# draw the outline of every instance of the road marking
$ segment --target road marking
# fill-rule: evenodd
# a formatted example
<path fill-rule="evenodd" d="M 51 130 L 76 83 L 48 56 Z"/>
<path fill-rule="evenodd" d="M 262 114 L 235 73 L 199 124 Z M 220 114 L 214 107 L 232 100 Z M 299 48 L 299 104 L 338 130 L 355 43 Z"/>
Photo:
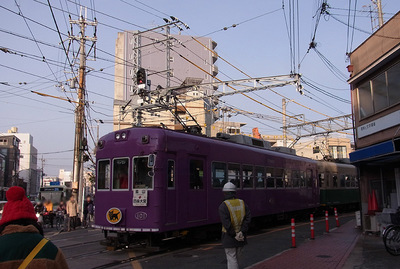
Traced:
<path fill-rule="evenodd" d="M 135 269 L 142 269 L 142 267 L 139 261 L 135 260 L 131 261 L 132 268 Z M 136 256 L 135 252 L 131 251 L 129 251 L 128 254 L 129 258 L 135 258 Z"/>

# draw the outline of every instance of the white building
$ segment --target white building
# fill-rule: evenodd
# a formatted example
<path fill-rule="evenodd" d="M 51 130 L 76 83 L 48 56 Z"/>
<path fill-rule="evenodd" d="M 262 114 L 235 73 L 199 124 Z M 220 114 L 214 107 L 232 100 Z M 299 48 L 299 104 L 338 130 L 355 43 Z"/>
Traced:
<path fill-rule="evenodd" d="M 61 185 L 71 186 L 72 182 L 72 171 L 67 171 L 63 169 L 60 169 L 59 171 L 59 175 L 58 177 Z"/>
<path fill-rule="evenodd" d="M 31 134 L 27 133 L 18 133 L 18 127 L 13 127 L 6 133 L 1 133 L 0 136 L 4 135 L 8 135 L 11 133 L 17 137 L 20 141 L 19 145 L 20 155 L 19 174 L 19 178 L 23 179 L 27 186 L 27 190 L 26 188 L 27 195 L 35 196 L 39 192 L 40 182 L 40 173 L 37 166 L 37 149 L 33 145 L 33 138 Z"/>

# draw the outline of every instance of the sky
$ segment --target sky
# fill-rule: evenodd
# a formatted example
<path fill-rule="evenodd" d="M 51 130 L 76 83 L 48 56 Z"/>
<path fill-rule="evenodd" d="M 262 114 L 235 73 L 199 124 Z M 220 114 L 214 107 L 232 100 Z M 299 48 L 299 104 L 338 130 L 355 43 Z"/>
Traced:
<path fill-rule="evenodd" d="M 47 175 L 58 175 L 58 169 L 72 170 L 74 131 L 74 105 L 64 100 L 41 96 L 30 92 L 35 91 L 63 98 L 76 99 L 76 94 L 66 83 L 73 75 L 67 63 L 67 57 L 62 48 L 60 35 L 66 47 L 68 43 L 66 35 L 70 29 L 68 18 L 77 19 L 81 5 L 88 7 L 87 17 L 90 21 L 95 17 L 99 23 L 97 29 L 96 60 L 86 63 L 90 69 L 86 81 L 90 111 L 88 122 L 92 131 L 88 141 L 95 140 L 99 129 L 100 136 L 112 131 L 112 112 L 114 88 L 114 56 L 117 33 L 124 30 L 144 30 L 165 24 L 162 18 L 173 15 L 188 25 L 191 29 L 182 31 L 181 35 L 208 36 L 218 43 L 216 50 L 227 61 L 252 77 L 264 77 L 289 74 L 293 72 L 301 73 L 304 80 L 314 86 L 303 84 L 305 95 L 300 95 L 292 85 L 274 89 L 289 99 L 305 106 L 300 106 L 293 102 L 287 104 L 288 115 L 304 114 L 307 121 L 323 119 L 323 114 L 333 117 L 351 113 L 350 92 L 346 79 L 349 75 L 346 68 L 349 63 L 346 53 L 351 52 L 369 36 L 376 21 L 371 19 L 369 6 L 373 4 L 370 0 L 327 1 L 329 14 L 319 15 L 322 0 L 291 1 L 287 0 L 251 1 L 226 0 L 216 1 L 109 0 L 66 0 L 50 1 L 54 17 L 46 0 L 2 0 L 0 5 L 0 103 L 0 132 L 5 132 L 13 126 L 18 127 L 20 133 L 31 133 L 40 158 L 45 158 L 44 169 Z M 281 135 L 280 122 L 251 119 L 240 114 L 228 120 L 248 123 L 242 130 L 250 134 L 252 127 L 258 127 L 262 135 Z M 248 111 L 276 117 L 283 116 L 240 95 L 220 99 L 227 104 Z M 282 98 L 267 89 L 249 95 L 276 109 L 281 110 Z M 242 73 L 218 59 L 219 79 L 226 80 L 246 78 Z M 386 21 L 400 10 L 400 1 L 382 0 L 384 17 Z M 289 38 L 288 25 L 294 23 L 294 38 Z M 308 49 L 314 35 L 315 49 Z M 87 34 L 92 35 L 92 28 L 88 25 Z M 97 124 L 95 120 L 102 120 L 104 124 Z M 291 7 L 298 2 L 298 9 Z M 171 32 L 179 33 L 175 27 Z M 79 33 L 74 27 L 74 35 Z M 77 48 L 76 41 L 72 47 Z"/>

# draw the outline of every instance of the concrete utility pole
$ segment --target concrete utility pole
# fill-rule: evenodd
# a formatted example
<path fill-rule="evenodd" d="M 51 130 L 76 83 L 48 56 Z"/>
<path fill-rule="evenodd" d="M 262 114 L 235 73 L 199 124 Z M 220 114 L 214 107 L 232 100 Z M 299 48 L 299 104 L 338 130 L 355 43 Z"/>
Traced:
<path fill-rule="evenodd" d="M 43 154 L 41 160 L 40 158 L 41 164 L 41 185 L 40 183 L 41 187 L 44 187 L 44 167 L 45 159 L 43 158 Z"/>
<path fill-rule="evenodd" d="M 384 22 L 383 18 L 383 14 L 381 0 L 371 0 L 372 2 L 376 7 L 378 18 L 378 26 L 379 28 L 383 26 Z M 371 13 L 371 24 L 373 24 L 373 20 L 372 15 Z M 372 25 L 373 31 L 375 27 Z M 374 19 L 376 19 L 375 17 Z"/>
<path fill-rule="evenodd" d="M 73 194 L 78 202 L 80 210 L 82 210 L 83 200 L 82 196 L 83 194 L 83 154 L 87 146 L 87 141 L 84 136 L 85 122 L 85 94 L 86 62 L 87 56 L 85 50 L 85 45 L 86 41 L 92 41 L 93 45 L 97 40 L 96 35 L 92 38 L 85 36 L 86 25 L 97 26 L 97 21 L 91 22 L 86 20 L 86 16 L 87 10 L 81 7 L 79 20 L 70 20 L 71 28 L 75 24 L 79 26 L 80 32 L 79 36 L 69 36 L 70 40 L 76 40 L 80 42 L 79 57 L 79 72 L 78 76 L 79 80 L 78 97 L 78 103 L 75 112 L 75 131 L 74 150 L 73 173 L 73 186 L 72 184 Z M 85 14 L 83 15 L 83 10 Z"/>
<path fill-rule="evenodd" d="M 166 71 L 167 69 L 166 78 L 166 87 L 167 89 L 170 88 L 170 79 L 171 75 L 170 64 L 171 59 L 170 54 L 171 50 L 170 33 L 170 26 L 168 25 L 164 28 L 166 28 L 166 39 L 167 37 L 166 46 Z"/>
<path fill-rule="evenodd" d="M 378 17 L 379 27 L 382 27 L 384 23 L 383 18 L 383 14 L 382 9 L 381 0 L 376 0 L 376 2 L 378 13 Z"/>
<path fill-rule="evenodd" d="M 282 121 L 283 139 L 283 147 L 287 147 L 287 136 L 286 119 L 286 101 L 284 97 L 282 100 Z"/>

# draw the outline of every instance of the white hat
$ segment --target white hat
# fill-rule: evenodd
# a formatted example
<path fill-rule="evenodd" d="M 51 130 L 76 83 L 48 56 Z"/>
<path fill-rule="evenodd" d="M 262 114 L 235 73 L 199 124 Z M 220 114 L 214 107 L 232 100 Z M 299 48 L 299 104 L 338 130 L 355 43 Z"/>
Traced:
<path fill-rule="evenodd" d="M 222 191 L 225 192 L 236 192 L 236 187 L 233 183 L 229 182 L 225 184 Z"/>

